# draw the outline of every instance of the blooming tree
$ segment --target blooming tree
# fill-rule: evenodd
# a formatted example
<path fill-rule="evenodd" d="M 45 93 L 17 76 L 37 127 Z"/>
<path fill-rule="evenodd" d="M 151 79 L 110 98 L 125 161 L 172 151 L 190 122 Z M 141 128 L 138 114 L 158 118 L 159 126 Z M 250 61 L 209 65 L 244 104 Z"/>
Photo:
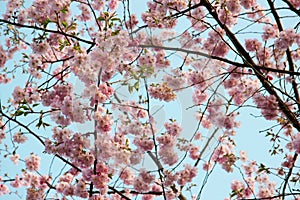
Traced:
<path fill-rule="evenodd" d="M 0 115 L 0 150 L 1 155 L 0 194 L 3 198 L 38 199 L 88 199 L 92 200 L 109 199 L 200 199 L 204 187 L 212 172 L 218 170 L 223 174 L 238 172 L 239 176 L 228 185 L 228 199 L 300 199 L 300 164 L 298 156 L 300 152 L 300 98 L 299 94 L 300 24 L 300 0 L 268 0 L 264 1 L 248 0 L 157 0 L 153 1 L 115 0 L 42 0 L 26 1 L 8 0 L 0 3 L 7 8 L 1 10 L 0 81 L 1 100 Z M 266 122 L 266 129 L 262 131 L 260 140 L 266 140 L 270 142 L 268 157 L 264 163 L 257 162 L 256 157 L 247 157 L 247 149 L 237 146 L 236 137 L 241 134 L 240 129 L 247 121 L 243 121 L 243 116 L 248 108 L 259 112 L 252 119 Z M 276 158 L 276 163 L 269 166 L 267 160 Z M 139 9 L 134 8 L 136 4 L 142 4 Z M 154 104 L 160 105 L 158 109 L 153 108 Z M 171 104 L 171 110 L 164 109 Z M 205 177 L 205 181 L 200 181 L 200 177 Z M 163 109 L 165 117 L 161 118 Z"/>

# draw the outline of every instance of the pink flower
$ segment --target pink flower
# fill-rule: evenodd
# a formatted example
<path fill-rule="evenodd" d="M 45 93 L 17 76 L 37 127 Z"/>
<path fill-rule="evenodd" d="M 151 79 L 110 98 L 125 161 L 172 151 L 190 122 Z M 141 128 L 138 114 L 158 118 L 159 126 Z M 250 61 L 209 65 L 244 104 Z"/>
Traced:
<path fill-rule="evenodd" d="M 194 160 L 198 159 L 200 154 L 199 150 L 200 150 L 198 146 L 192 146 L 191 148 L 190 146 L 189 153 L 190 155 L 189 156 Z"/>
<path fill-rule="evenodd" d="M 275 48 L 281 51 L 284 51 L 293 44 L 294 40 L 294 39 L 296 36 L 294 29 L 287 29 L 282 31 L 281 31 L 279 35 L 279 37 L 274 43 Z"/>
<path fill-rule="evenodd" d="M 170 87 L 164 82 L 163 84 L 159 84 L 153 85 L 155 84 L 150 85 L 148 89 L 149 89 L 148 91 L 150 96 L 156 99 L 162 100 L 167 102 L 172 101 L 176 98 L 176 95 Z"/>
<path fill-rule="evenodd" d="M 272 38 L 274 38 L 278 37 L 279 33 L 279 32 L 278 28 L 276 24 L 271 25 L 273 26 L 269 25 L 265 25 L 263 28 L 264 32 L 262 36 L 263 41 L 266 41 Z"/>
<path fill-rule="evenodd" d="M 300 154 L 300 133 L 298 133 L 293 137 L 292 143 L 294 150 L 295 148 L 296 153 Z"/>
<path fill-rule="evenodd" d="M 15 180 L 11 182 L 11 186 L 15 188 L 18 188 L 22 186 L 21 180 L 17 174 L 15 177 Z"/>
<path fill-rule="evenodd" d="M 25 160 L 26 168 L 30 171 L 38 170 L 40 165 L 40 157 L 37 156 L 32 153 L 29 158 L 26 158 Z"/>
<path fill-rule="evenodd" d="M 10 191 L 8 187 L 2 183 L 0 183 L 0 196 L 3 195 L 8 194 Z"/>
<path fill-rule="evenodd" d="M 291 4 L 292 2 L 293 7 L 294 5 L 296 9 L 299 9 L 300 7 L 300 2 L 297 0 L 289 0 L 290 2 Z"/>
<path fill-rule="evenodd" d="M 198 171 L 196 167 L 193 167 L 187 164 L 183 166 L 186 168 L 185 169 L 181 171 L 177 172 L 178 178 L 178 180 L 177 181 L 179 185 L 185 185 L 190 182 L 192 182 L 192 179 L 197 176 L 197 171 Z"/>
<path fill-rule="evenodd" d="M 257 0 L 240 0 L 241 7 L 242 5 L 245 9 L 249 9 L 255 5 L 256 1 Z"/>
<path fill-rule="evenodd" d="M 11 161 L 16 165 L 17 165 L 20 158 L 19 154 L 14 154 L 10 156 Z"/>
<path fill-rule="evenodd" d="M 256 39 L 245 39 L 245 45 L 247 50 L 250 51 L 254 52 L 260 49 L 261 49 L 262 43 L 260 42 Z"/>
<path fill-rule="evenodd" d="M 165 123 L 164 125 L 167 131 L 167 133 L 173 136 L 178 137 L 180 134 L 182 130 L 181 126 L 178 126 L 180 125 L 176 122 L 171 122 L 173 123 Z"/>
<path fill-rule="evenodd" d="M 145 137 L 135 137 L 134 141 L 132 142 L 137 146 L 143 151 L 151 151 L 154 146 L 153 140 L 151 138 Z"/>
<path fill-rule="evenodd" d="M 295 165 L 294 164 L 293 155 L 291 154 L 290 154 L 286 156 L 285 161 L 280 164 L 284 167 L 291 168 Z"/>
<path fill-rule="evenodd" d="M 0 46 L 0 68 L 3 68 L 7 60 L 7 56 L 5 51 L 1 45 Z"/>
<path fill-rule="evenodd" d="M 1 129 L 0 132 L 0 145 L 2 142 L 2 140 L 6 138 L 6 136 L 5 131 L 4 133 Z M 0 123 L 0 125 L 1 125 L 1 124 Z"/>
<path fill-rule="evenodd" d="M 140 192 L 145 192 L 149 191 L 151 187 L 150 188 L 151 183 L 153 183 L 155 176 L 150 174 L 150 172 L 148 172 L 144 169 L 141 169 L 139 174 L 134 180 L 134 189 Z"/>
<path fill-rule="evenodd" d="M 120 179 L 124 181 L 124 184 L 131 185 L 134 183 L 134 174 L 129 168 L 125 168 L 125 169 L 121 171 L 120 178 Z"/>
<path fill-rule="evenodd" d="M 13 141 L 20 144 L 25 143 L 25 142 L 27 139 L 27 138 L 23 133 L 19 132 L 18 132 L 16 133 L 15 133 L 13 137 Z"/>
<path fill-rule="evenodd" d="M 177 154 L 172 146 L 164 146 L 160 148 L 159 152 L 158 152 L 161 159 L 163 163 L 168 165 L 171 166 L 175 164 L 176 162 L 177 164 L 177 162 L 179 158 L 178 159 L 178 154 Z"/>
<path fill-rule="evenodd" d="M 228 9 L 228 10 L 235 14 L 237 14 L 241 11 L 241 7 L 240 2 L 239 0 L 228 0 L 230 1 L 226 1 L 226 5 Z"/>

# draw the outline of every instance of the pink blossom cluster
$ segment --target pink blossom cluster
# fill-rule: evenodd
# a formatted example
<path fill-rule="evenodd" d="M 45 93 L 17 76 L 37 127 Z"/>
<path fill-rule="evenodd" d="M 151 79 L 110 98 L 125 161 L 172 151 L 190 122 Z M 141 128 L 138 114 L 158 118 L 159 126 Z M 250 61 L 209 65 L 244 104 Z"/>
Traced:
<path fill-rule="evenodd" d="M 95 112 L 94 119 L 95 120 L 97 124 L 95 128 L 97 128 L 95 129 L 101 133 L 105 132 L 109 132 L 111 129 L 112 124 L 113 126 L 113 120 L 112 115 L 108 114 L 102 115 L 98 112 Z"/>
<path fill-rule="evenodd" d="M 179 136 L 182 130 L 178 123 L 174 122 L 170 123 L 166 123 L 164 124 L 166 131 L 166 133 L 156 138 L 159 143 L 159 147 L 160 147 L 158 152 L 161 159 L 163 163 L 171 166 L 175 164 L 178 160 L 178 155 L 175 151 L 174 147 L 176 146 L 178 136 Z"/>
<path fill-rule="evenodd" d="M 258 4 L 256 4 L 256 0 L 252 0 L 248 2 L 251 4 L 252 4 L 251 7 L 251 12 L 248 12 L 247 15 L 248 18 L 255 20 L 260 23 L 270 23 L 270 18 L 265 16 L 266 15 L 265 12 L 265 8 Z"/>
<path fill-rule="evenodd" d="M 20 132 L 18 132 L 14 134 L 13 137 L 13 141 L 17 143 L 21 144 L 26 142 L 27 138 L 28 137 L 24 136 L 26 135 Z"/>
<path fill-rule="evenodd" d="M 80 15 L 77 15 L 77 19 L 81 21 L 87 21 L 85 22 L 92 20 L 92 15 L 90 11 L 91 11 L 88 5 L 84 4 L 80 4 L 78 7 L 81 12 Z"/>
<path fill-rule="evenodd" d="M 20 158 L 20 155 L 15 153 L 14 152 L 11 156 L 10 154 L 10 159 L 15 165 L 19 165 L 18 164 Z"/>
<path fill-rule="evenodd" d="M 150 174 L 150 172 L 148 172 L 144 169 L 141 169 L 139 175 L 135 177 L 134 182 L 134 189 L 139 192 L 147 192 L 151 189 L 151 185 L 154 181 L 155 180 L 155 176 Z"/>
<path fill-rule="evenodd" d="M 98 163 L 96 166 L 96 174 L 94 174 L 91 176 L 91 180 L 97 189 L 100 189 L 103 193 L 107 193 L 106 192 L 108 188 L 108 184 L 110 180 L 108 175 L 110 171 L 109 172 L 109 168 L 106 165 L 102 163 Z"/>
<path fill-rule="evenodd" d="M 262 43 L 255 38 L 256 39 L 245 39 L 245 46 L 247 50 L 251 52 L 255 52 L 259 50 L 260 48 L 261 50 Z M 265 37 L 267 37 L 266 35 Z"/>
<path fill-rule="evenodd" d="M 284 51 L 291 46 L 295 42 L 295 38 L 297 38 L 296 34 L 294 30 L 295 29 L 287 29 L 282 31 L 279 33 L 279 37 L 276 41 L 275 39 L 274 45 L 277 50 Z M 300 46 L 299 43 L 298 46 Z"/>
<path fill-rule="evenodd" d="M 65 128 L 66 129 L 60 129 L 56 127 L 53 130 L 53 137 L 54 141 L 49 140 L 51 139 L 46 139 L 45 142 L 45 152 L 51 154 L 57 154 L 70 158 L 74 164 L 79 167 L 85 168 L 91 166 L 94 161 L 94 156 L 88 151 L 86 150 L 89 148 L 90 144 L 88 138 L 84 137 L 80 134 L 78 133 L 74 133 L 70 130 Z"/>
<path fill-rule="evenodd" d="M 221 145 L 217 147 L 212 156 L 211 161 L 216 162 L 221 165 L 224 170 L 228 172 L 232 172 L 233 170 L 233 165 L 234 165 L 237 158 L 236 157 L 234 153 L 234 145 L 229 141 L 223 141 Z M 222 140 L 224 140 L 223 138 Z"/>
<path fill-rule="evenodd" d="M 223 30 L 219 28 L 215 31 L 211 31 L 209 32 L 209 36 L 205 41 L 203 45 L 204 49 L 208 51 L 211 55 L 222 57 L 226 56 L 229 51 L 229 47 L 222 39 L 222 38 L 225 34 L 224 30 Z"/>
<path fill-rule="evenodd" d="M 299 155 L 300 151 L 300 133 L 298 133 L 294 135 L 292 142 L 293 148 L 295 149 L 296 153 L 298 153 Z"/>
<path fill-rule="evenodd" d="M 140 66 L 155 67 L 156 59 L 157 58 L 150 53 L 151 52 L 146 52 L 145 54 L 140 56 L 138 59 L 139 64 Z M 163 56 L 162 57 L 163 59 Z"/>
<path fill-rule="evenodd" d="M 177 182 L 178 184 L 182 186 L 182 185 L 186 185 L 188 183 L 192 182 L 193 178 L 195 178 L 197 174 L 197 167 L 193 167 L 190 165 L 189 164 L 185 164 L 184 167 L 184 169 L 176 173 L 178 177 Z"/>
<path fill-rule="evenodd" d="M 68 21 L 68 17 L 69 17 L 71 13 L 70 9 L 66 9 L 66 12 L 57 12 L 69 7 L 71 2 L 70 0 L 55 1 L 47 0 L 35 0 L 30 7 L 24 10 L 27 17 L 23 17 L 26 19 L 30 22 L 37 22 L 42 25 L 47 19 L 48 18 L 54 21 L 60 19 L 58 20 L 64 21 Z"/>
<path fill-rule="evenodd" d="M 72 122 L 76 122 L 83 123 L 86 117 L 83 105 L 80 101 L 79 99 L 75 99 L 72 95 L 73 87 L 71 84 L 66 84 L 64 85 L 55 85 L 51 91 L 47 91 L 43 92 L 43 97 L 42 102 L 44 106 L 50 106 L 53 110 L 57 110 L 56 111 L 51 113 L 51 118 L 56 121 L 56 123 L 63 125 L 68 125 Z"/>
<path fill-rule="evenodd" d="M 1 44 L 0 46 L 0 68 L 3 68 L 7 60 L 7 56 L 6 52 L 3 48 Z"/>
<path fill-rule="evenodd" d="M 257 196 L 257 197 L 262 198 L 271 197 L 275 195 L 276 183 L 269 180 L 268 176 L 265 174 L 261 174 L 263 175 L 259 175 L 256 179 L 257 180 L 255 181 L 259 183 L 258 189 L 259 189 Z"/>
<path fill-rule="evenodd" d="M 6 138 L 6 134 L 5 133 L 1 128 L 0 133 L 0 145 L 2 142 L 2 140 Z"/>
<path fill-rule="evenodd" d="M 239 198 L 249 198 L 253 195 L 254 195 L 260 198 L 270 198 L 274 197 L 276 189 L 276 183 L 270 180 L 268 172 L 265 171 L 262 164 L 258 169 L 256 161 L 249 161 L 248 163 L 244 163 L 243 165 L 243 169 L 246 175 L 244 179 L 245 183 L 243 183 L 240 181 L 236 180 L 232 181 L 231 186 L 232 192 Z"/>
<path fill-rule="evenodd" d="M 153 139 L 148 136 L 144 135 L 140 136 L 136 136 L 134 140 L 133 143 L 134 144 L 142 151 L 147 152 L 145 151 L 150 151 L 152 150 L 154 146 Z"/>
<path fill-rule="evenodd" d="M 170 66 L 170 60 L 166 58 L 165 51 L 160 51 L 162 50 L 158 51 L 155 55 L 155 67 L 159 69 L 164 69 Z"/>
<path fill-rule="evenodd" d="M 156 99 L 158 99 L 162 101 L 167 101 L 165 102 L 173 101 L 176 97 L 176 95 L 170 87 L 165 82 L 162 84 L 153 84 L 149 86 L 148 91 L 150 96 Z"/>
<path fill-rule="evenodd" d="M 49 185 L 52 179 L 52 178 L 47 175 L 36 175 L 36 174 L 25 171 L 22 174 L 22 175 L 20 178 L 17 174 L 15 177 L 14 181 L 11 182 L 10 185 L 15 188 L 23 187 L 21 186 L 27 187 L 28 190 L 31 190 L 27 196 L 43 196 L 44 194 L 44 190 L 49 188 Z"/>
<path fill-rule="evenodd" d="M 29 86 L 23 89 L 21 87 L 17 86 L 14 88 L 13 95 L 13 104 L 17 104 L 24 101 L 24 99 L 27 103 L 32 104 L 33 102 L 37 102 L 41 100 L 41 96 L 37 88 L 35 87 L 31 87 Z"/>
<path fill-rule="evenodd" d="M 40 157 L 32 153 L 33 154 L 29 155 L 31 156 L 25 159 L 26 168 L 30 171 L 35 171 L 39 169 L 40 165 Z"/>
<path fill-rule="evenodd" d="M 253 193 L 254 189 L 254 180 L 251 178 L 246 177 L 248 178 L 245 179 L 247 186 L 243 182 L 236 180 L 232 181 L 231 185 L 231 189 L 234 194 L 236 194 L 237 199 L 250 198 Z"/>
<path fill-rule="evenodd" d="M 97 155 L 97 159 L 100 161 L 105 162 L 109 161 L 113 162 L 115 166 L 121 166 L 125 165 L 132 164 L 134 165 L 139 163 L 141 161 L 140 152 L 134 151 L 130 151 L 126 145 L 126 140 L 124 143 L 124 140 L 119 137 L 112 137 L 107 133 L 109 132 L 101 132 L 103 133 L 97 135 L 97 140 L 95 141 L 95 145 L 97 148 L 97 152 L 99 152 Z"/>
<path fill-rule="evenodd" d="M 225 8 L 221 9 L 218 10 L 218 15 L 221 22 L 231 28 L 232 27 L 237 23 L 238 19 L 239 18 L 237 18 L 235 13 L 232 13 L 234 12 L 238 12 L 240 11 L 240 7 L 232 7 L 233 10 L 234 11 L 232 12 L 229 11 L 228 12 L 228 7 L 226 10 Z M 232 6 L 235 6 L 234 3 Z"/>
<path fill-rule="evenodd" d="M 174 28 L 177 22 L 176 18 L 166 18 L 166 17 L 168 13 L 172 13 L 172 9 L 179 10 L 185 8 L 187 5 L 185 1 L 181 0 L 172 1 L 164 0 L 160 0 L 159 3 L 152 2 L 148 2 L 147 5 L 149 9 L 147 12 L 142 13 L 141 19 L 150 27 L 152 28 L 156 27 L 159 28 Z"/>
<path fill-rule="evenodd" d="M 59 193 L 61 193 L 66 196 L 71 196 L 75 195 L 74 193 L 75 187 L 71 184 L 74 178 L 74 175 L 70 173 L 67 173 L 65 174 L 59 178 L 59 180 L 57 184 L 56 185 L 56 191 Z"/>
<path fill-rule="evenodd" d="M 222 0 L 224 1 L 220 1 L 220 3 L 224 3 L 229 11 L 234 14 L 236 14 L 240 13 L 241 9 L 241 5 L 239 0 Z"/>
<path fill-rule="evenodd" d="M 124 184 L 129 185 L 133 185 L 134 183 L 134 178 L 135 176 L 132 170 L 129 169 L 131 168 L 126 167 L 125 169 L 121 170 L 120 175 L 120 179 L 123 180 Z"/>
<path fill-rule="evenodd" d="M 273 25 L 265 25 L 263 28 L 264 32 L 262 36 L 263 41 L 268 41 L 266 40 L 277 38 L 279 36 L 279 32 L 278 28 L 276 24 L 271 24 Z"/>
<path fill-rule="evenodd" d="M 131 14 L 129 17 L 129 20 L 125 22 L 125 24 L 128 29 L 132 29 L 135 28 L 138 23 L 138 20 L 136 15 L 135 14 Z"/>
<path fill-rule="evenodd" d="M 0 74 L 0 84 L 6 84 L 10 82 L 11 80 L 12 79 L 8 78 L 6 74 Z"/>
<path fill-rule="evenodd" d="M 247 177 L 251 177 L 255 176 L 255 174 L 258 170 L 257 166 L 257 162 L 255 161 L 248 161 L 247 163 L 243 163 L 242 167 L 245 172 L 245 174 Z"/>
<path fill-rule="evenodd" d="M 194 85 L 195 91 L 194 89 L 193 98 L 192 96 L 193 102 L 197 105 L 201 105 L 208 97 L 208 93 L 206 92 L 208 87 L 208 82 L 206 79 L 205 73 L 203 72 L 204 73 L 197 71 L 192 71 L 188 73 L 188 83 L 192 85 Z"/>
<path fill-rule="evenodd" d="M 300 2 L 296 0 L 289 0 L 290 3 L 294 6 L 295 6 L 296 9 L 299 9 L 300 7 Z"/>
<path fill-rule="evenodd" d="M 261 111 L 262 114 L 264 118 L 268 120 L 272 120 L 277 119 L 280 112 L 277 101 L 275 96 L 271 95 L 272 96 L 264 96 L 260 93 L 256 93 L 253 98 L 254 102 Z"/>
<path fill-rule="evenodd" d="M 206 23 L 203 23 L 205 16 L 206 12 L 205 14 L 203 7 L 200 6 L 192 10 L 191 16 L 194 16 L 192 17 L 188 17 L 188 19 L 189 19 L 191 23 L 193 28 L 198 31 L 205 31 L 203 30 L 207 29 L 207 25 L 204 24 Z M 185 34 L 188 34 L 188 32 L 185 32 Z M 190 46 L 184 46 L 188 48 Z"/>
<path fill-rule="evenodd" d="M 189 156 L 191 159 L 196 160 L 199 158 L 200 154 L 200 147 L 196 145 L 190 144 L 189 149 L 188 147 Z"/>
<path fill-rule="evenodd" d="M 281 163 L 281 166 L 284 167 L 291 169 L 294 165 L 294 161 L 293 156 L 292 154 L 289 154 L 285 156 L 285 158 L 284 162 Z M 295 149 L 295 145 L 293 145 L 294 147 Z M 297 149 L 296 152 L 298 151 Z M 294 144 L 294 141 L 293 142 Z"/>
<path fill-rule="evenodd" d="M 98 103 L 104 103 L 108 98 L 112 96 L 114 92 L 113 88 L 104 83 L 98 86 L 94 84 L 89 85 L 89 87 L 85 88 L 84 92 L 83 93 L 83 97 L 89 97 L 91 98 L 91 102 L 90 105 L 92 106 Z"/>
<path fill-rule="evenodd" d="M 196 49 L 198 50 L 202 43 L 203 39 L 199 37 L 193 37 L 192 34 L 186 31 L 186 32 L 183 33 L 179 39 L 179 42 L 182 48 L 185 49 Z M 191 58 L 190 57 L 186 57 L 186 62 L 183 64 L 186 66 L 190 64 L 191 60 Z M 197 29 L 197 25 L 201 26 L 198 28 L 202 28 L 200 27 L 203 26 L 198 23 L 196 23 L 193 28 Z"/>
<path fill-rule="evenodd" d="M 182 88 L 186 85 L 187 81 L 187 73 L 183 72 L 179 70 L 174 70 L 172 71 L 174 75 L 166 75 L 164 76 L 164 80 L 168 85 L 171 89 L 176 89 L 178 90 Z"/>
<path fill-rule="evenodd" d="M 122 69 L 127 62 L 132 62 L 136 58 L 138 54 L 134 51 L 135 47 L 130 46 L 130 40 L 127 32 L 118 30 L 118 34 L 113 34 L 112 30 L 97 32 L 93 35 L 95 39 L 96 44 L 96 48 L 91 52 L 87 56 L 87 54 L 83 52 L 79 54 L 75 54 L 74 59 L 70 60 L 71 69 L 74 73 L 87 87 L 92 84 L 96 83 L 99 76 L 101 77 L 101 82 L 106 82 L 113 77 L 118 69 Z"/>
<path fill-rule="evenodd" d="M 4 15 L 3 13 L 3 17 L 6 19 L 11 18 L 9 17 L 13 17 L 12 16 L 16 10 L 19 10 L 22 5 L 22 2 L 11 0 L 9 0 L 6 5 L 6 11 Z"/>
<path fill-rule="evenodd" d="M 246 9 L 250 9 L 251 8 L 256 4 L 256 0 L 240 0 L 240 2 L 241 6 L 242 6 Z"/>
<path fill-rule="evenodd" d="M 229 71 L 230 75 L 228 79 L 224 81 L 224 85 L 225 89 L 227 89 L 228 93 L 233 99 L 234 103 L 238 105 L 242 105 L 246 101 L 254 94 L 259 90 L 260 84 L 258 80 L 256 79 L 252 79 L 251 77 L 243 76 L 244 73 L 247 73 L 246 69 L 236 68 L 238 67 L 232 66 L 228 68 L 228 73 Z"/>
<path fill-rule="evenodd" d="M 235 119 L 238 114 L 239 113 L 234 112 L 227 114 L 224 111 L 223 106 L 224 104 L 222 99 L 219 98 L 214 101 L 210 102 L 207 109 L 208 113 L 209 114 L 206 114 L 204 120 L 203 118 L 202 125 L 205 127 L 210 128 L 210 124 L 212 124 L 218 127 L 227 129 L 227 134 L 232 134 L 236 133 L 233 131 L 234 128 L 239 127 L 239 122 L 235 121 L 237 120 Z"/>
<path fill-rule="evenodd" d="M 137 136 L 142 135 L 150 135 L 149 129 L 147 128 L 150 128 L 146 126 L 141 122 L 137 120 L 132 120 L 132 122 L 125 126 L 124 129 L 129 133 Z"/>
<path fill-rule="evenodd" d="M 9 186 L 6 186 L 3 182 L 1 175 L 0 177 L 0 194 L 1 196 L 9 193 L 10 191 L 8 187 Z"/>
<path fill-rule="evenodd" d="M 258 60 L 259 65 L 270 68 L 274 68 L 276 63 L 276 68 L 283 69 L 282 64 L 283 66 L 282 62 L 280 62 L 281 57 L 282 59 L 282 53 L 276 49 L 271 50 L 271 48 L 266 47 L 261 45 L 263 44 L 256 39 L 246 39 L 245 42 L 246 49 L 251 52 L 254 52 L 257 60 Z M 273 35 L 275 36 L 268 36 L 264 35 L 261 37 L 275 37 L 276 31 L 277 30 L 274 31 L 273 29 L 271 30 L 275 32 L 273 33 L 268 33 Z M 267 78 L 271 78 L 268 80 L 272 80 L 273 77 L 272 76 L 273 73 L 268 73 Z M 273 57 L 278 61 L 274 63 L 272 56 Z M 275 72 L 274 75 L 277 75 Z"/>

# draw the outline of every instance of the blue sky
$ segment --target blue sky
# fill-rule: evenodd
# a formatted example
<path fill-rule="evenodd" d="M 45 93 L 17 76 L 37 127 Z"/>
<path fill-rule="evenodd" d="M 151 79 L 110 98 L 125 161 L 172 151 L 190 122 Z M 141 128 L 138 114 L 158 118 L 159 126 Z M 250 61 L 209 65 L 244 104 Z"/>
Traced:
<path fill-rule="evenodd" d="M 271 143 L 264 136 L 265 133 L 260 133 L 258 132 L 271 126 L 273 123 L 251 116 L 260 114 L 257 110 L 249 108 L 244 108 L 240 111 L 241 115 L 237 118 L 243 123 L 237 131 L 236 141 L 237 145 L 236 151 L 243 150 L 247 150 L 249 159 L 255 159 L 258 163 L 262 162 L 267 165 L 270 164 L 275 164 L 281 161 L 276 157 L 266 160 L 266 158 L 270 158 L 268 151 L 271 147 Z M 162 109 L 158 111 L 156 115 L 159 116 L 159 121 L 163 121 L 165 119 L 169 119 L 170 112 L 172 117 L 177 119 L 178 122 L 182 123 L 183 127 L 190 127 L 184 130 L 184 134 L 189 134 L 194 132 L 196 124 L 192 114 L 193 110 L 186 111 L 186 107 L 184 106 L 191 104 L 190 99 L 187 99 L 191 91 L 186 91 L 179 95 L 179 99 L 171 104 L 165 105 Z M 202 193 L 201 199 L 205 200 L 210 199 L 222 199 L 225 197 L 229 196 L 230 188 L 230 182 L 234 179 L 242 180 L 240 174 L 236 172 L 228 174 L 217 166 L 215 170 L 210 177 Z M 5 85 L 0 85 L 0 98 L 1 102 L 5 102 L 7 98 L 17 84 L 22 86 L 27 77 L 20 74 L 21 78 L 17 78 L 11 84 Z M 142 11 L 145 10 L 145 1 L 135 0 L 131 0 L 131 13 L 136 13 L 138 17 Z M 31 152 L 40 152 L 39 144 L 37 144 L 33 139 L 32 142 L 22 147 L 21 154 L 27 155 Z M 0 175 L 3 175 L 7 171 L 12 173 L 17 172 L 18 168 L 6 161 L 2 161 L 0 164 Z M 43 165 L 42 172 L 47 172 L 52 158 L 51 156 L 43 155 Z M 201 185 L 205 173 L 201 172 L 197 178 L 196 183 Z M 152 107 L 154 112 L 161 105 L 159 101 L 153 101 Z M 50 130 L 40 130 L 41 135 L 45 136 L 49 136 Z M 58 161 L 54 163 L 54 168 L 59 167 L 60 169 L 60 162 Z M 74 126 L 74 129 L 80 130 L 86 126 Z M 0 8 L 0 14 L 3 14 L 3 5 Z M 0 198 L 4 200 L 8 197 L 0 197 Z M 13 64 L 12 60 L 7 64 Z M 3 41 L 3 37 L 1 37 L 0 41 Z M 180 26 L 176 29 L 181 30 Z M 13 196 L 9 199 L 14 200 Z M 4 2 L 0 2 L 1 6 Z M 183 24 L 183 26 L 187 26 L 187 24 Z M 79 83 L 76 87 L 80 87 Z M 184 20 L 183 23 L 187 23 Z"/>

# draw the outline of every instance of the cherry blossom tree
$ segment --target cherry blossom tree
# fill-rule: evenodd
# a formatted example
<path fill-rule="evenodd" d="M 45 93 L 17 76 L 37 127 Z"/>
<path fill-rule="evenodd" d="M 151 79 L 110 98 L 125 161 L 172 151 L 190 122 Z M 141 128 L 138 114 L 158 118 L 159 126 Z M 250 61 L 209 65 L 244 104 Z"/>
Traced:
<path fill-rule="evenodd" d="M 300 98 L 299 94 L 300 24 L 300 0 L 152 0 L 147 1 L 123 0 L 46 0 L 24 1 L 8 0 L 1 2 L 0 35 L 0 89 L 1 93 L 0 118 L 0 150 L 1 160 L 0 183 L 0 195 L 7 199 L 88 199 L 92 200 L 113 199 L 119 200 L 140 199 L 201 199 L 206 183 L 210 182 L 210 175 L 216 171 L 221 174 L 238 173 L 237 177 L 224 187 L 228 189 L 226 199 L 300 199 L 300 164 L 299 160 L 300 146 Z M 236 138 L 240 135 L 252 133 L 241 133 L 241 127 L 249 122 L 243 118 L 249 110 L 257 114 L 252 116 L 254 122 L 262 122 L 266 125 L 256 140 L 268 140 L 269 146 L 264 148 L 268 154 L 264 162 L 259 162 L 255 156 L 247 156 L 248 150 L 240 146 Z M 268 160 L 276 161 L 269 165 Z"/>

